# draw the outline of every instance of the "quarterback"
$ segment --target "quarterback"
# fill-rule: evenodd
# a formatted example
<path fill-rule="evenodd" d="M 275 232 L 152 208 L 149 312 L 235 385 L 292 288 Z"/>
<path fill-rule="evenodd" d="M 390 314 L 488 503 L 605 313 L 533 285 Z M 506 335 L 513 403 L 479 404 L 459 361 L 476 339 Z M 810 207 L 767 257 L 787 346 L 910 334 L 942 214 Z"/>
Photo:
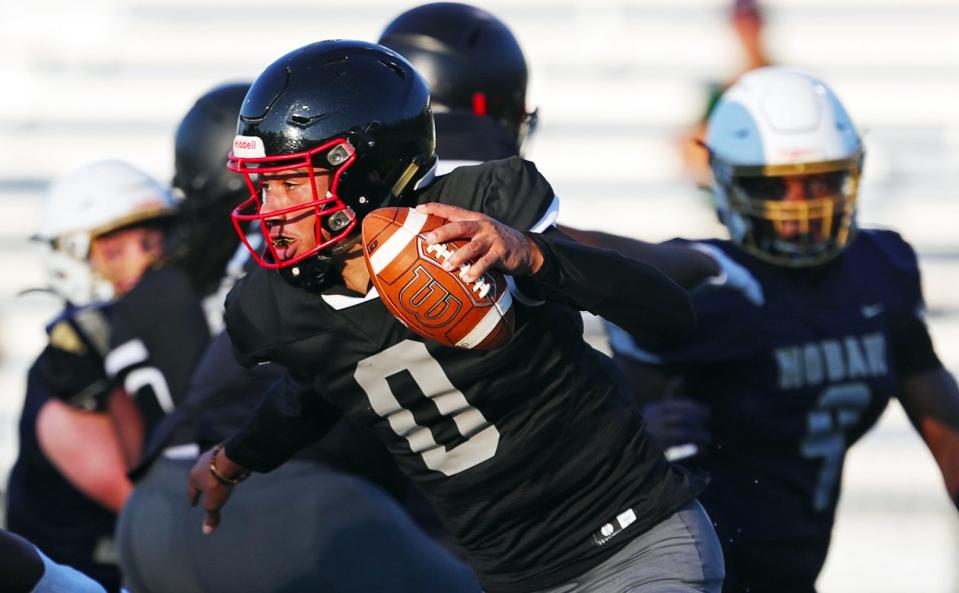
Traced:
<path fill-rule="evenodd" d="M 558 203 L 552 189 L 531 164 L 516 157 L 464 168 L 434 179 L 435 153 L 429 87 L 404 58 L 386 48 L 361 42 L 329 41 L 309 45 L 280 58 L 256 80 L 243 105 L 230 166 L 247 177 L 252 196 L 233 213 L 239 221 L 254 220 L 265 247 L 253 255 L 262 266 L 240 281 L 227 298 L 225 323 L 241 358 L 249 364 L 271 361 L 286 366 L 292 378 L 267 394 L 251 421 L 238 433 L 202 456 L 191 472 L 190 492 L 193 503 L 204 497 L 206 531 L 213 531 L 232 489 L 251 471 L 270 471 L 320 434 L 341 415 L 373 428 L 405 472 L 418 483 L 465 550 L 486 591 L 618 591 L 640 587 L 649 591 L 718 591 L 722 578 L 722 559 L 709 519 L 695 500 L 703 485 L 687 472 L 669 465 L 648 439 L 643 422 L 612 362 L 584 343 L 579 309 L 595 312 L 657 343 L 688 334 L 694 322 L 685 292 L 653 268 L 615 253 L 579 245 L 552 227 Z M 467 281 L 493 266 L 513 276 L 517 325 L 512 340 L 497 350 L 479 351 L 442 347 L 409 331 L 389 313 L 370 286 L 356 226 L 368 212 L 385 205 L 415 207 L 418 214 L 436 214 L 451 221 L 428 238 L 435 244 L 462 237 L 471 242 L 456 252 L 452 265 L 473 261 Z"/>

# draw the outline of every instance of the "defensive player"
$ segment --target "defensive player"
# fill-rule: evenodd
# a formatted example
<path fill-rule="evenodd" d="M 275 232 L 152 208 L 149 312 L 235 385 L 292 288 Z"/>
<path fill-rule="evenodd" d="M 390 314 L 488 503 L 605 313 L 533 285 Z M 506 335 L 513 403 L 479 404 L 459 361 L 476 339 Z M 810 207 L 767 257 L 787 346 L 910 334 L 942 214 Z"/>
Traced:
<path fill-rule="evenodd" d="M 108 345 L 110 307 L 101 299 L 126 292 L 162 252 L 163 229 L 172 213 L 172 198 L 155 180 L 123 161 L 100 161 L 83 167 L 60 178 L 51 186 L 44 205 L 38 237 L 47 247 L 44 261 L 50 289 L 66 301 L 65 309 L 48 325 L 49 343 L 29 370 L 26 396 L 19 424 L 19 453 L 8 483 L 6 518 L 9 529 L 33 541 L 55 560 L 82 570 L 111 591 L 118 591 L 120 582 L 113 543 L 115 516 L 131 491 L 122 451 L 107 412 L 112 388 L 103 371 L 103 357 Z M 117 392 L 112 399 L 126 398 Z"/>
<path fill-rule="evenodd" d="M 959 396 L 954 379 L 938 360 L 924 321 L 919 269 L 913 250 L 896 232 L 857 228 L 855 216 L 857 190 L 864 153 L 859 135 L 838 98 L 827 85 L 805 72 L 771 66 L 748 73 L 724 94 L 709 120 L 708 141 L 717 207 L 731 239 L 705 241 L 704 248 L 721 252 L 750 271 L 766 296 L 761 307 L 722 287 L 697 292 L 693 297 L 700 324 L 690 338 L 670 347 L 613 330 L 612 344 L 641 398 L 657 400 L 667 379 L 682 378 L 686 397 L 652 403 L 647 421 L 667 446 L 696 440 L 704 451 L 689 462 L 713 476 L 703 500 L 717 527 L 727 562 L 726 592 L 812 592 L 827 552 L 847 449 L 877 421 L 890 398 L 897 397 L 940 465 L 950 497 L 959 495 Z"/>
<path fill-rule="evenodd" d="M 385 48 L 360 42 L 326 41 L 295 50 L 269 66 L 253 85 L 242 108 L 230 167 L 246 176 L 253 192 L 234 217 L 260 220 L 266 249 L 253 255 L 262 266 L 240 281 L 227 299 L 226 325 L 240 354 L 249 363 L 272 361 L 286 366 L 301 388 L 271 391 L 247 426 L 224 445 L 204 454 L 191 471 L 191 499 L 203 498 L 208 532 L 219 524 L 221 506 L 248 472 L 272 470 L 342 415 L 374 428 L 406 473 L 419 483 L 465 549 L 486 591 L 593 590 L 716 591 L 722 579 L 722 562 L 710 522 L 694 499 L 701 486 L 693 477 L 670 466 L 647 440 L 641 418 L 610 361 L 584 344 L 580 316 L 570 305 L 599 313 L 651 338 L 667 340 L 689 331 L 693 323 L 683 291 L 647 265 L 573 243 L 549 226 L 556 208 L 553 191 L 531 164 L 516 158 L 470 167 L 433 180 L 434 148 L 428 85 L 405 60 Z M 454 222 L 433 232 L 433 243 L 464 235 L 472 240 L 449 259 L 450 266 L 475 260 L 465 277 L 468 282 L 493 265 L 515 276 L 518 324 L 512 340 L 500 350 L 484 352 L 444 348 L 409 331 L 387 311 L 369 284 L 356 225 L 371 209 L 388 204 L 419 205 L 413 219 L 432 212 Z"/>
<path fill-rule="evenodd" d="M 117 531 L 118 549 L 126 586 L 134 593 L 175 591 L 179 593 L 268 593 L 287 590 L 313 590 L 325 592 L 388 591 L 399 593 L 477 593 L 480 587 L 468 566 L 439 547 L 417 528 L 395 499 L 407 502 L 409 485 L 378 440 L 342 422 L 316 445 L 306 448 L 270 476 L 251 479 L 232 501 L 231 520 L 216 537 L 206 538 L 198 527 L 203 514 L 183 504 L 183 484 L 200 450 L 223 440 L 239 429 L 272 383 L 289 380 L 278 365 L 261 365 L 248 370 L 236 363 L 228 335 L 218 333 L 197 364 L 181 404 L 159 422 L 134 473 L 135 488 L 121 514 Z M 199 98 L 178 126 L 175 141 L 175 185 L 183 196 L 180 208 L 193 231 L 179 237 L 176 262 L 215 293 L 219 287 L 232 285 L 237 275 L 225 248 L 206 248 L 211 237 L 220 237 L 235 248 L 240 243 L 228 216 L 245 188 L 242 177 L 225 169 L 224 161 L 235 134 L 237 117 L 249 83 L 217 86 Z M 306 532 L 295 554 L 290 553 L 290 539 Z M 211 309 L 211 327 L 222 326 L 222 314 Z M 191 318 L 169 317 L 164 324 L 191 323 Z"/>

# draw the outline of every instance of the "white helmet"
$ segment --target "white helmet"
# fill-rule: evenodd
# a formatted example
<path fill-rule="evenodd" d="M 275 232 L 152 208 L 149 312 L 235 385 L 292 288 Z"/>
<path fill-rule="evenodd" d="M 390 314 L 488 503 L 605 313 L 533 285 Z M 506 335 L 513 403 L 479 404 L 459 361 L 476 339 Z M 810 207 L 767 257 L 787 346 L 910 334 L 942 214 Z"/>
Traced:
<path fill-rule="evenodd" d="M 800 70 L 781 67 L 765 67 L 748 72 L 723 94 L 709 119 L 706 139 L 714 179 L 713 186 L 717 209 L 733 240 L 748 252 L 773 263 L 790 266 L 818 265 L 837 255 L 855 234 L 855 203 L 863 157 L 861 140 L 846 111 L 832 90 L 819 80 Z M 805 199 L 787 199 L 787 190 L 802 186 Z"/>
<path fill-rule="evenodd" d="M 96 278 L 87 261 L 91 243 L 94 238 L 123 228 L 152 220 L 171 216 L 174 212 L 174 204 L 170 193 L 151 177 L 124 161 L 108 160 L 91 163 L 56 180 L 49 188 L 41 213 L 38 234 L 34 237 L 50 247 L 42 254 L 50 288 L 74 304 L 83 304 L 112 297 L 112 289 L 104 280 Z"/>

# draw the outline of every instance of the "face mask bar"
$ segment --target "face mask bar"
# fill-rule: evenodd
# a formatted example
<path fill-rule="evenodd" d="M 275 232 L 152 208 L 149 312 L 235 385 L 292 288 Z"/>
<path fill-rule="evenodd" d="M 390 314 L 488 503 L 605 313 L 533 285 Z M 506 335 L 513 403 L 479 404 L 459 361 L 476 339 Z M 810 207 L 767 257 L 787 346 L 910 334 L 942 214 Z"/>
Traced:
<path fill-rule="evenodd" d="M 295 264 L 343 240 L 350 235 L 356 226 L 356 219 L 347 205 L 339 198 L 338 191 L 341 177 L 357 159 L 355 150 L 346 138 L 336 138 L 308 151 L 281 155 L 258 157 L 237 157 L 231 152 L 228 158 L 227 169 L 243 175 L 251 195 L 235 208 L 231 215 L 235 229 L 254 259 L 260 266 L 270 269 L 284 268 Z M 277 210 L 263 211 L 259 176 L 265 173 L 289 171 L 298 168 L 306 168 L 312 194 L 312 201 Z M 269 234 L 268 220 L 313 211 L 316 246 L 290 259 L 281 259 Z M 332 167 L 333 171 L 328 192 L 321 198 L 317 189 L 314 158 L 323 153 L 324 166 Z M 263 237 L 265 249 L 262 253 L 252 245 L 245 228 L 258 228 Z M 323 240 L 322 232 L 324 219 L 328 221 L 326 226 L 331 238 Z M 250 225 L 251 221 L 259 224 Z"/>
<path fill-rule="evenodd" d="M 726 195 L 729 208 L 745 222 L 745 232 L 739 241 L 743 249 L 764 260 L 780 265 L 799 267 L 818 265 L 827 261 L 842 251 L 855 233 L 854 217 L 858 186 L 860 155 L 855 158 L 824 162 L 750 167 L 723 166 L 714 162 L 717 179 Z M 803 183 L 805 200 L 784 200 L 786 177 L 802 177 L 795 182 Z M 831 179 L 827 176 L 826 190 L 815 195 L 809 190 L 818 175 L 828 176 L 837 174 L 841 177 Z M 756 188 L 770 188 L 766 194 L 772 199 L 763 199 L 763 193 Z"/>

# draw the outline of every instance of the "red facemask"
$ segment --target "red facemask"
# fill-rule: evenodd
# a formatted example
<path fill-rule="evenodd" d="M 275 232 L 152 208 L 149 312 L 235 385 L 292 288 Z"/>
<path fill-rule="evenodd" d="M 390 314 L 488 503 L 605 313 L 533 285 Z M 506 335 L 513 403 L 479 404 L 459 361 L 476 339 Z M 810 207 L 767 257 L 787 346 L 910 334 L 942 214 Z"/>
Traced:
<path fill-rule="evenodd" d="M 349 206 L 339 198 L 338 189 L 342 175 L 356 160 L 355 149 L 345 138 L 336 138 L 308 151 L 266 157 L 261 141 L 258 137 L 236 136 L 234 147 L 228 157 L 227 169 L 243 175 L 250 192 L 250 197 L 237 206 L 231 214 L 234 226 L 242 241 L 260 266 L 271 269 L 284 268 L 295 264 L 345 239 L 356 227 L 356 218 Z M 281 209 L 263 211 L 261 174 L 289 171 L 306 168 L 312 194 L 312 200 Z M 316 246 L 289 259 L 282 259 L 270 235 L 268 220 L 295 218 L 299 215 L 313 215 Z M 317 156 L 324 166 L 332 167 L 332 174 L 328 191 L 321 198 L 316 183 Z M 266 249 L 258 250 L 254 245 L 257 241 L 250 236 L 258 228 Z M 324 241 L 321 231 L 325 228 L 330 237 Z"/>

